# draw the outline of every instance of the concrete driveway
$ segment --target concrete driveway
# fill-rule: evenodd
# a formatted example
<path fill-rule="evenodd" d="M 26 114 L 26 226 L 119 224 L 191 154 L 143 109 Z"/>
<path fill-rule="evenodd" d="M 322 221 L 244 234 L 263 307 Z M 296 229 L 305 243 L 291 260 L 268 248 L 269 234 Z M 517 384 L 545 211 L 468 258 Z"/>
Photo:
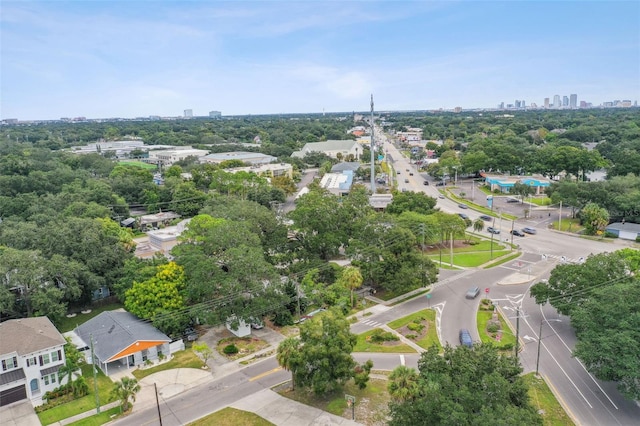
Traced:
<path fill-rule="evenodd" d="M 4 426 L 40 426 L 41 424 L 30 401 L 22 401 L 0 408 L 0 423 Z"/>

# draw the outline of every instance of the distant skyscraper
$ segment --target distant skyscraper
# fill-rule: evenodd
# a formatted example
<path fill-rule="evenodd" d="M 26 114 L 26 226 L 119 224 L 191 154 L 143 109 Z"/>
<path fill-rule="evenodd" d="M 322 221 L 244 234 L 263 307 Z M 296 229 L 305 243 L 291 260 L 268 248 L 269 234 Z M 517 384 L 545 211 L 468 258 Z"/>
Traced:
<path fill-rule="evenodd" d="M 577 104 L 577 94 L 571 94 L 570 97 L 570 108 L 575 109 L 576 109 L 578 105 Z"/>
<path fill-rule="evenodd" d="M 549 102 L 550 101 L 549 98 L 544 98 L 544 108 L 547 109 L 548 109 L 550 105 Z"/>
<path fill-rule="evenodd" d="M 563 107 L 568 107 L 569 105 L 569 99 L 566 95 L 564 96 L 563 97 L 563 104 L 562 102 Z"/>
<path fill-rule="evenodd" d="M 525 100 L 521 100 L 521 108 L 524 109 L 526 108 L 526 104 Z"/>
<path fill-rule="evenodd" d="M 553 107 L 556 108 L 556 109 L 561 107 L 561 104 L 560 95 L 554 95 L 553 103 Z"/>
<path fill-rule="evenodd" d="M 212 118 L 221 118 L 221 112 L 219 111 L 210 111 L 209 113 L 209 117 Z"/>
<path fill-rule="evenodd" d="M 191 109 L 185 109 L 184 112 L 184 117 L 187 118 L 192 118 L 193 116 L 193 110 Z"/>

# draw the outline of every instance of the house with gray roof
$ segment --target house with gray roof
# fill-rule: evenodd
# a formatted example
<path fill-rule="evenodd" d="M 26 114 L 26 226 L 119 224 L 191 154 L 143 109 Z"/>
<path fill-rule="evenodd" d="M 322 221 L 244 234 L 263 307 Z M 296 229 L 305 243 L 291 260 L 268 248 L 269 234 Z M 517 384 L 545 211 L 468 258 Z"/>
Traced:
<path fill-rule="evenodd" d="M 329 140 L 323 142 L 307 143 L 300 151 L 292 152 L 291 157 L 298 158 L 304 158 L 305 155 L 312 152 L 320 152 L 325 154 L 332 158 L 336 158 L 340 157 L 344 159 L 352 158 L 356 160 L 362 155 L 363 149 L 357 141 L 353 140 Z"/>
<path fill-rule="evenodd" d="M 18 401 L 29 400 L 35 406 L 43 404 L 42 397 L 46 392 L 51 391 L 61 385 L 58 374 L 59 369 L 65 365 L 64 347 L 66 340 L 47 317 L 36 317 L 10 320 L 0 323 L 0 406 L 8 405 Z"/>
<path fill-rule="evenodd" d="M 94 362 L 98 364 L 102 371 L 107 375 L 130 368 L 142 365 L 147 361 L 153 361 L 163 357 L 171 356 L 170 338 L 147 322 L 126 311 L 105 311 L 74 329 L 75 336 L 73 340 L 77 346 L 84 348 L 90 348 L 93 342 Z"/>
<path fill-rule="evenodd" d="M 625 222 L 617 222 L 609 224 L 605 229 L 605 232 L 615 235 L 619 238 L 629 240 L 636 241 L 640 236 L 640 224 Z"/>

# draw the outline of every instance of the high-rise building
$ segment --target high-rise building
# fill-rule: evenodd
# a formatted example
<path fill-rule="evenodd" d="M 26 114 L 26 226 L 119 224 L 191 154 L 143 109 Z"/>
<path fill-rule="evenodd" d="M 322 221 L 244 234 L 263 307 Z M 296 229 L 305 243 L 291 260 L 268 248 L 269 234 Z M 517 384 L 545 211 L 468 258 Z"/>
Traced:
<path fill-rule="evenodd" d="M 556 108 L 556 109 L 561 107 L 561 104 L 560 95 L 554 95 L 553 102 L 553 107 Z"/>
<path fill-rule="evenodd" d="M 187 118 L 192 118 L 193 116 L 193 110 L 191 109 L 185 109 L 184 112 L 184 117 Z"/>
<path fill-rule="evenodd" d="M 548 109 L 550 105 L 549 100 L 550 102 L 549 98 L 544 98 L 544 108 L 547 109 Z"/>
<path fill-rule="evenodd" d="M 526 108 L 526 104 L 525 100 L 521 100 L 521 108 L 524 109 Z"/>
<path fill-rule="evenodd" d="M 575 109 L 577 108 L 577 94 L 571 94 L 570 97 L 570 108 Z"/>
<path fill-rule="evenodd" d="M 221 112 L 219 111 L 210 111 L 209 113 L 209 117 L 212 118 L 221 118 Z"/>
<path fill-rule="evenodd" d="M 569 98 L 565 95 L 564 94 L 563 99 L 562 106 L 564 107 L 568 107 L 569 105 Z"/>

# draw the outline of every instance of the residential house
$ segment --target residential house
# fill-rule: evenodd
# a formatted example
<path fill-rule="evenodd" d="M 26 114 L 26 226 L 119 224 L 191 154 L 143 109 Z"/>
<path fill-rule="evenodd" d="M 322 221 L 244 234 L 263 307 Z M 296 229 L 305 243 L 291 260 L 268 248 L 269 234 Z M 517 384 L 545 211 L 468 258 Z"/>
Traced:
<path fill-rule="evenodd" d="M 35 406 L 43 404 L 42 396 L 47 392 L 56 388 L 61 385 L 58 373 L 59 369 L 65 364 L 64 346 L 67 342 L 50 320 L 46 317 L 36 317 L 10 320 L 0 323 L 0 407 L 19 401 L 28 400 Z"/>
<path fill-rule="evenodd" d="M 93 345 L 94 361 L 106 375 L 119 371 L 145 364 L 145 362 L 157 360 L 164 356 L 170 356 L 173 350 L 170 344 L 171 339 L 147 322 L 126 311 L 105 311 L 77 327 L 72 333 L 76 335 L 72 339 L 79 348 L 89 348 Z M 183 344 L 180 349 L 185 349 Z"/>
<path fill-rule="evenodd" d="M 161 229 L 146 231 L 146 237 L 137 238 L 133 240 L 136 244 L 134 255 L 140 259 L 150 258 L 157 254 L 161 254 L 170 259 L 172 259 L 170 252 L 172 248 L 178 244 L 178 238 L 186 228 L 191 219 L 190 218 L 182 221 L 174 226 L 169 226 Z"/>
<path fill-rule="evenodd" d="M 615 235 L 621 239 L 636 241 L 640 238 L 640 224 L 625 222 L 616 222 L 610 224 L 605 228 L 605 232 Z"/>

